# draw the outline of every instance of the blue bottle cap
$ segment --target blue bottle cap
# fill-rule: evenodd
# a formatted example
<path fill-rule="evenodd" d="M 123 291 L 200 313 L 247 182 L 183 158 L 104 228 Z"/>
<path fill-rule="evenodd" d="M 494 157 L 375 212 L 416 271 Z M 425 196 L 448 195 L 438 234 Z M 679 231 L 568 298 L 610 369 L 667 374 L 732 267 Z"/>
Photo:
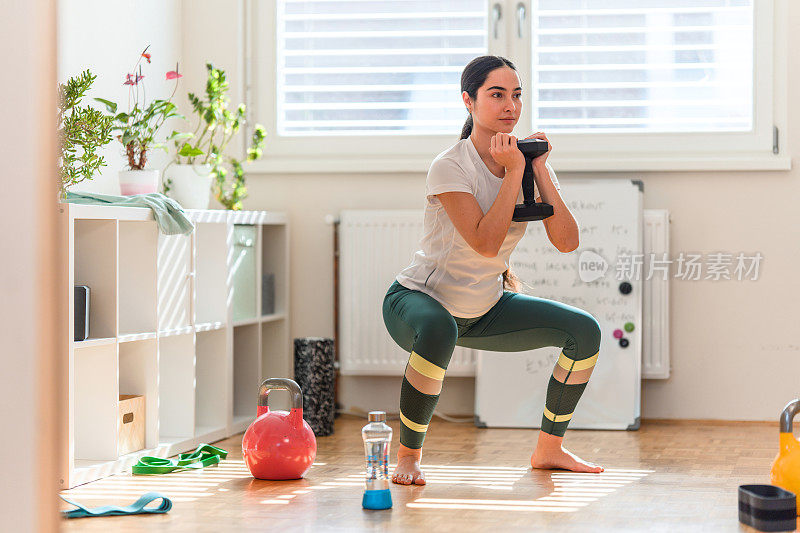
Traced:
<path fill-rule="evenodd" d="M 362 501 L 363 508 L 376 510 L 389 509 L 392 507 L 392 502 L 390 489 L 383 489 L 381 490 L 365 490 Z"/>

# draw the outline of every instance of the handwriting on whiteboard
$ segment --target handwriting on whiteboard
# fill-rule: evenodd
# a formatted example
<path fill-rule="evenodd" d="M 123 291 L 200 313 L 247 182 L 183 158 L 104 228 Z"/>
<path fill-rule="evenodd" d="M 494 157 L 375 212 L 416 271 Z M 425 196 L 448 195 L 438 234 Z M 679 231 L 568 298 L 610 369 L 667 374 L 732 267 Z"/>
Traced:
<path fill-rule="evenodd" d="M 566 202 L 566 205 L 572 210 L 587 210 L 585 211 L 593 210 L 591 211 L 603 210 L 606 204 L 606 201 L 590 201 L 584 200 L 577 199 Z"/>

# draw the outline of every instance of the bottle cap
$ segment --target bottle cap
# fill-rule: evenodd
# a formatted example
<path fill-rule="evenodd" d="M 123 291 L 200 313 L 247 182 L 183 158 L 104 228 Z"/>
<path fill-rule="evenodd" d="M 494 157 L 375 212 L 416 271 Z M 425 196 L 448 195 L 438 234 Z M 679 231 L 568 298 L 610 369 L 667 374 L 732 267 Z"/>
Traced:
<path fill-rule="evenodd" d="M 369 422 L 386 422 L 386 413 L 383 411 L 370 411 L 368 417 Z"/>

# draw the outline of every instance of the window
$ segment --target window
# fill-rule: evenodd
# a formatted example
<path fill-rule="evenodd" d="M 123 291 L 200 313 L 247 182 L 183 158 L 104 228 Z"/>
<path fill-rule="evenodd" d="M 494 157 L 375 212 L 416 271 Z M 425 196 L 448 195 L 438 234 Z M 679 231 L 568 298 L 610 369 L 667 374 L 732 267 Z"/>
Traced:
<path fill-rule="evenodd" d="M 550 159 L 557 168 L 568 170 L 625 170 L 747 168 L 789 168 L 790 157 L 773 153 L 778 102 L 773 101 L 773 38 L 776 21 L 771 0 L 279 0 L 254 3 L 249 16 L 255 83 L 251 83 L 250 98 L 259 119 L 271 134 L 262 171 L 359 170 L 427 171 L 431 158 L 457 141 L 467 114 L 460 97 L 460 72 L 473 57 L 489 53 L 506 56 L 516 64 L 523 85 L 524 109 L 514 134 L 521 138 L 535 131 L 546 131 L 555 149 Z"/>
<path fill-rule="evenodd" d="M 752 128 L 753 36 L 753 0 L 706 1 L 686 0 L 603 2 L 600 10 L 593 1 L 535 0 L 533 4 L 533 87 L 534 125 L 538 130 L 556 132 L 699 132 L 748 131 Z"/>
<path fill-rule="evenodd" d="M 367 1 L 359 0 L 319 1 L 279 0 L 277 4 L 277 41 L 280 52 L 277 58 L 277 133 L 282 136 L 379 135 L 446 135 L 459 130 L 464 120 L 464 107 L 460 97 L 460 76 L 464 66 L 473 58 L 487 53 L 486 18 L 486 0 L 465 0 Z"/>

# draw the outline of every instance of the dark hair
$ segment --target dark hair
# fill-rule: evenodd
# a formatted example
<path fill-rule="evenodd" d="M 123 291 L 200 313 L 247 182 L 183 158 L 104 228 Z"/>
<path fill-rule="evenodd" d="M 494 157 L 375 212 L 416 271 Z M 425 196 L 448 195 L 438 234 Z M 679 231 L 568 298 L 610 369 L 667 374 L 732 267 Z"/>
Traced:
<path fill-rule="evenodd" d="M 466 91 L 473 100 L 477 99 L 478 90 L 485 82 L 490 72 L 498 68 L 504 67 L 508 67 L 516 71 L 515 65 L 509 60 L 503 57 L 494 55 L 486 55 L 477 57 L 470 61 L 465 67 L 461 76 L 461 92 Z M 510 268 L 503 272 L 503 288 L 514 292 L 519 292 L 519 280 Z M 463 127 L 460 139 L 465 139 L 469 137 L 472 131 L 473 125 L 472 115 L 470 114 Z"/>

